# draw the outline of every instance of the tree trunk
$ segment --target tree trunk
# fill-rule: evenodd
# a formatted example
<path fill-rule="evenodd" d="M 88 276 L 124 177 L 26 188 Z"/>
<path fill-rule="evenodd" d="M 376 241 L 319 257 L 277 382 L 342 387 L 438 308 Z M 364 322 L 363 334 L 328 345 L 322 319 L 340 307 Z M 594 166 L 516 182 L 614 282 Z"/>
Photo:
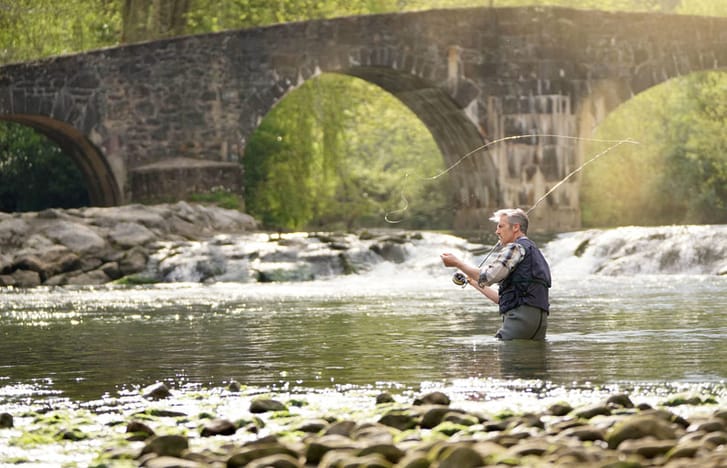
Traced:
<path fill-rule="evenodd" d="M 190 0 L 124 0 L 122 7 L 122 43 L 128 43 L 172 37 L 184 34 L 186 27 L 186 17 L 190 7 Z"/>

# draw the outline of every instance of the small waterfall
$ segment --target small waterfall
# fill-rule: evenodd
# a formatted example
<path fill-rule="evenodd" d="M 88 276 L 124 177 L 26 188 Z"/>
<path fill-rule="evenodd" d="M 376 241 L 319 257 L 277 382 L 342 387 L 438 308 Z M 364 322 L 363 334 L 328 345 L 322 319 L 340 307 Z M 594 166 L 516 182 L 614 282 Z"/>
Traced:
<path fill-rule="evenodd" d="M 599 274 L 604 275 L 667 274 L 695 274 L 722 275 L 727 274 L 727 225 L 685 225 L 683 226 L 625 227 L 603 230 L 595 229 L 562 234 L 544 246 L 544 253 L 548 259 L 554 272 L 567 275 Z"/>
<path fill-rule="evenodd" d="M 443 267 L 439 258 L 441 252 L 452 252 L 471 263 L 478 264 L 491 248 L 451 235 L 428 232 L 383 231 L 378 233 L 348 234 L 295 233 L 276 235 L 262 233 L 239 235 L 221 235 L 205 241 L 173 242 L 160 243 L 150 262 L 149 275 L 163 282 L 211 282 L 216 281 L 253 282 L 306 281 L 354 274 L 359 275 L 372 274 L 380 281 L 414 281 L 451 275 L 452 270 Z M 541 247 L 555 275 L 576 275 L 697 274 L 727 275 L 727 225 L 714 226 L 625 227 L 603 230 L 594 229 L 561 234 Z"/>

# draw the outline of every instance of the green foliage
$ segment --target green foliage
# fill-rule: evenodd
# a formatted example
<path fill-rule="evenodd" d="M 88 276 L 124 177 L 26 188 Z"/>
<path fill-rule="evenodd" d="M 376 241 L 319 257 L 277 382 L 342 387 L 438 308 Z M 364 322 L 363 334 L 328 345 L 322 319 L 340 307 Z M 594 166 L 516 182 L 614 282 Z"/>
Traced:
<path fill-rule="evenodd" d="M 329 0 L 324 2 L 317 0 L 279 0 L 273 3 L 267 0 L 237 0 L 233 1 L 193 0 L 187 16 L 189 33 L 210 32 L 239 28 L 252 27 L 288 22 L 356 15 L 451 8 L 482 7 L 554 6 L 571 8 L 616 11 L 646 11 L 670 13 L 709 15 L 727 15 L 727 3 L 708 0 Z"/>
<path fill-rule="evenodd" d="M 244 202 L 241 196 L 226 189 L 221 187 L 222 188 L 213 188 L 213 190 L 209 192 L 192 194 L 188 197 L 190 201 L 194 202 L 211 204 L 223 208 L 244 211 Z"/>
<path fill-rule="evenodd" d="M 89 205 L 89 198 L 81 172 L 59 147 L 32 129 L 12 123 L 0 122 L 0 211 L 35 211 L 50 207 L 67 208 Z"/>
<path fill-rule="evenodd" d="M 265 119 L 247 146 L 244 162 L 246 170 L 246 201 L 249 212 L 270 227 L 295 230 L 306 228 L 319 229 L 352 229 L 358 227 L 386 226 L 387 214 L 392 214 L 391 221 L 403 221 L 405 227 L 447 226 L 452 217 L 446 207 L 448 188 L 446 179 L 432 181 L 425 179 L 444 169 L 442 158 L 431 137 L 418 119 L 392 96 L 361 80 L 330 74 L 310 81 L 284 99 Z"/>
<path fill-rule="evenodd" d="M 598 137 L 616 139 L 630 137 L 640 142 L 639 146 L 627 145 L 614 149 L 613 153 L 598 160 L 584 171 L 581 188 L 581 203 L 584 226 L 648 225 L 690 223 L 727 223 L 727 92 L 727 74 L 714 72 L 695 74 L 669 82 L 636 96 L 606 120 L 597 133 Z M 601 145 L 588 145 L 585 158 L 603 149 Z"/>
<path fill-rule="evenodd" d="M 680 92 L 672 94 L 668 114 L 663 115 L 665 165 L 667 169 L 662 188 L 671 190 L 671 195 L 678 198 L 683 206 L 683 221 L 689 223 L 703 223 L 710 224 L 727 222 L 727 73 L 704 73 L 689 76 L 676 82 Z"/>
<path fill-rule="evenodd" d="M 8 1 L 0 0 L 0 64 L 24 61 L 49 56 L 71 53 L 116 44 L 120 35 L 120 17 L 118 0 L 65 0 L 61 2 L 54 0 L 16 0 Z"/>

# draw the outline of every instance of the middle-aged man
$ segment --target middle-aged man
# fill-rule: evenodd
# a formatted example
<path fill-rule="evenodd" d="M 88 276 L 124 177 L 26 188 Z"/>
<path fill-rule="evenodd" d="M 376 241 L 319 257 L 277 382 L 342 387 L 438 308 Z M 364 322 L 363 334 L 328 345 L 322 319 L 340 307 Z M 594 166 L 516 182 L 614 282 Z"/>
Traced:
<path fill-rule="evenodd" d="M 495 336 L 503 340 L 524 339 L 545 340 L 549 310 L 549 289 L 551 285 L 551 276 L 548 264 L 538 247 L 527 236 L 529 221 L 527 214 L 522 209 L 503 209 L 495 212 L 491 220 L 498 223 L 496 231 L 501 247 L 495 259 L 481 268 L 467 264 L 451 253 L 442 253 L 441 258 L 445 266 L 457 268 L 467 276 L 468 283 L 498 305 L 502 317 L 502 326 Z M 498 291 L 490 286 L 499 282 Z"/>

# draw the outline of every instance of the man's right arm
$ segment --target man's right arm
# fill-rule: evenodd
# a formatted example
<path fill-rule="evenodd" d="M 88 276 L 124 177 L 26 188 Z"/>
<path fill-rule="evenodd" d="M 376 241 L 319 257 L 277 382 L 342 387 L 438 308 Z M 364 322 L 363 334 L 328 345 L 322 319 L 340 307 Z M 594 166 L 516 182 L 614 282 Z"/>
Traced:
<path fill-rule="evenodd" d="M 497 257 L 490 263 L 480 270 L 479 279 L 478 284 L 483 287 L 498 283 L 505 279 L 521 260 L 524 256 L 524 248 L 520 245 L 516 243 L 511 243 L 502 248 L 498 253 Z"/>

